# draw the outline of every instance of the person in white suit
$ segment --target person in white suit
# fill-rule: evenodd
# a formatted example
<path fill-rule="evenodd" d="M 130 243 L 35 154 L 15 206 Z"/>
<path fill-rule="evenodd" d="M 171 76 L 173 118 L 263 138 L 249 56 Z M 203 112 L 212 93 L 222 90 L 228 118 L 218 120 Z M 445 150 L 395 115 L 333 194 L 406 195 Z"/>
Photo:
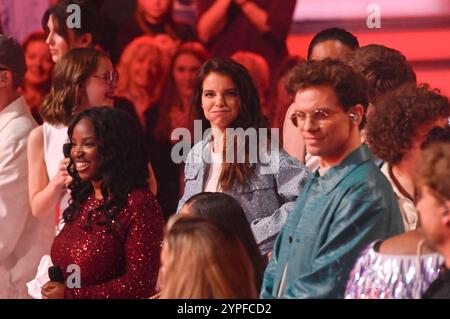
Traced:
<path fill-rule="evenodd" d="M 36 125 L 23 96 L 19 94 L 17 90 L 23 79 L 26 69 L 24 53 L 20 45 L 12 38 L 0 34 L 0 288 L 0 298 L 29 298 L 27 291 L 26 282 L 33 278 L 41 256 L 49 250 L 51 245 L 52 219 L 38 220 L 32 216 L 28 198 L 27 138 L 29 133 Z"/>

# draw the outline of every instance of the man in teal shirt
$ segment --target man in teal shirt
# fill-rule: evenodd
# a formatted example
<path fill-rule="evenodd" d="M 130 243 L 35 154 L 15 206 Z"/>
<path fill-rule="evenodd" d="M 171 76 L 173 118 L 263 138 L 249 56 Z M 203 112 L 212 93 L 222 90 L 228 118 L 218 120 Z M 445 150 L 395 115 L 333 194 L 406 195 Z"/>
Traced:
<path fill-rule="evenodd" d="M 360 251 L 374 240 L 389 237 L 403 232 L 404 228 L 396 199 L 390 184 L 374 163 L 367 145 L 361 145 L 360 130 L 365 122 L 364 114 L 368 104 L 367 81 L 342 62 L 327 59 L 322 61 L 309 61 L 295 67 L 290 74 L 287 83 L 287 88 L 294 97 L 295 111 L 290 119 L 303 135 L 308 153 L 320 157 L 320 167 L 313 178 L 306 184 L 276 241 L 271 260 L 265 272 L 261 294 L 261 298 L 342 298 L 350 271 Z"/>

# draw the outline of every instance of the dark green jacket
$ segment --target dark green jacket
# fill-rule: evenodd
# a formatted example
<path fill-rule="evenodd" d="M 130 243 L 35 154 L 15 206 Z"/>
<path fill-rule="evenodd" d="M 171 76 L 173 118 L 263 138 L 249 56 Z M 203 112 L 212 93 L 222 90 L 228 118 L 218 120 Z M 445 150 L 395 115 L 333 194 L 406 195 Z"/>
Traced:
<path fill-rule="evenodd" d="M 271 260 L 265 272 L 261 294 L 261 298 L 343 298 L 346 283 L 353 265 L 362 249 L 375 240 L 382 239 L 401 233 L 404 229 L 396 198 L 389 182 L 374 164 L 367 146 L 362 146 L 352 152 L 340 165 L 331 168 L 321 177 L 317 174 L 305 185 L 296 202 L 293 210 L 289 215 L 285 225 L 276 240 Z M 279 289 L 284 273 L 285 279 L 284 289 Z"/>

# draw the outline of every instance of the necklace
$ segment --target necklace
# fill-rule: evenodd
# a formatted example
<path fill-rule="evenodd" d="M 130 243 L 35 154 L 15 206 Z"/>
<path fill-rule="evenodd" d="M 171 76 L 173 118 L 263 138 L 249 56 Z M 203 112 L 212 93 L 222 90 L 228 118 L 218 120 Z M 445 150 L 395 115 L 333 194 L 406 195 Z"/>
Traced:
<path fill-rule="evenodd" d="M 415 194 L 413 196 L 408 193 L 400 183 L 396 177 L 393 172 L 392 166 L 388 164 L 388 169 L 389 175 L 392 181 L 401 194 L 407 198 L 412 202 L 415 204 Z M 413 192 L 415 193 L 415 191 Z"/>

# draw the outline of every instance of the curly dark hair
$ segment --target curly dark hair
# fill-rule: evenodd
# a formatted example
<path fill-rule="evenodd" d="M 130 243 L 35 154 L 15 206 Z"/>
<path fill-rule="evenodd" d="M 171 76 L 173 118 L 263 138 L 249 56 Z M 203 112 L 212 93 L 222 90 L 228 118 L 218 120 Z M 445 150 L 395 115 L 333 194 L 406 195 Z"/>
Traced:
<path fill-rule="evenodd" d="M 116 216 L 126 204 L 128 194 L 135 189 L 148 188 L 148 181 L 147 156 L 141 136 L 135 122 L 125 111 L 108 107 L 95 107 L 84 111 L 77 115 L 68 128 L 69 139 L 71 140 L 75 126 L 83 119 L 87 119 L 93 124 L 99 155 L 99 164 L 97 173 L 101 179 L 101 190 L 105 202 L 97 209 L 105 212 L 105 218 L 96 224 L 110 225 Z M 77 172 L 72 157 L 67 170 L 74 180 L 68 185 L 71 192 L 71 199 L 69 207 L 63 212 L 63 218 L 66 223 L 73 221 L 76 217 L 80 207 L 94 191 L 91 181 L 82 181 Z M 65 144 L 64 152 L 66 156 L 70 153 L 72 143 Z M 92 226 L 91 213 L 86 226 Z"/>
<path fill-rule="evenodd" d="M 431 146 L 431 145 L 442 142 L 443 143 L 450 143 L 450 126 L 442 127 L 438 126 L 431 129 L 427 136 L 425 140 L 421 145 L 421 150 L 424 150 Z"/>
<path fill-rule="evenodd" d="M 368 107 L 367 80 L 361 75 L 356 72 L 349 66 L 343 62 L 328 58 L 321 61 L 307 61 L 296 66 L 289 72 L 286 84 L 286 89 L 291 96 L 295 96 L 298 90 L 318 86 L 329 86 L 333 88 L 340 103 L 344 110 L 347 111 L 352 107 L 358 104 L 362 105 L 365 113 Z M 365 118 L 364 116 L 359 128 L 363 128 L 365 124 Z"/>
<path fill-rule="evenodd" d="M 450 107 L 448 98 L 440 94 L 438 90 L 431 90 L 428 85 L 425 84 L 418 87 L 411 85 L 403 86 L 384 96 L 376 105 L 373 112 L 370 116 L 366 129 L 367 140 L 373 153 L 380 158 L 392 165 L 401 161 L 406 151 L 412 148 L 414 138 L 418 128 L 431 123 L 440 118 L 448 117 L 450 113 Z"/>
<path fill-rule="evenodd" d="M 406 58 L 401 52 L 382 45 L 371 44 L 360 48 L 354 51 L 349 58 L 348 63 L 356 71 L 362 74 L 368 80 L 369 90 L 369 101 L 375 104 L 375 100 L 384 94 L 397 88 L 407 83 L 416 84 L 416 76 L 412 67 L 408 62 Z"/>
<path fill-rule="evenodd" d="M 438 142 L 425 149 L 422 153 L 421 162 L 418 169 L 416 178 L 418 185 L 428 187 L 433 195 L 438 201 L 444 203 L 450 199 L 450 143 Z"/>

